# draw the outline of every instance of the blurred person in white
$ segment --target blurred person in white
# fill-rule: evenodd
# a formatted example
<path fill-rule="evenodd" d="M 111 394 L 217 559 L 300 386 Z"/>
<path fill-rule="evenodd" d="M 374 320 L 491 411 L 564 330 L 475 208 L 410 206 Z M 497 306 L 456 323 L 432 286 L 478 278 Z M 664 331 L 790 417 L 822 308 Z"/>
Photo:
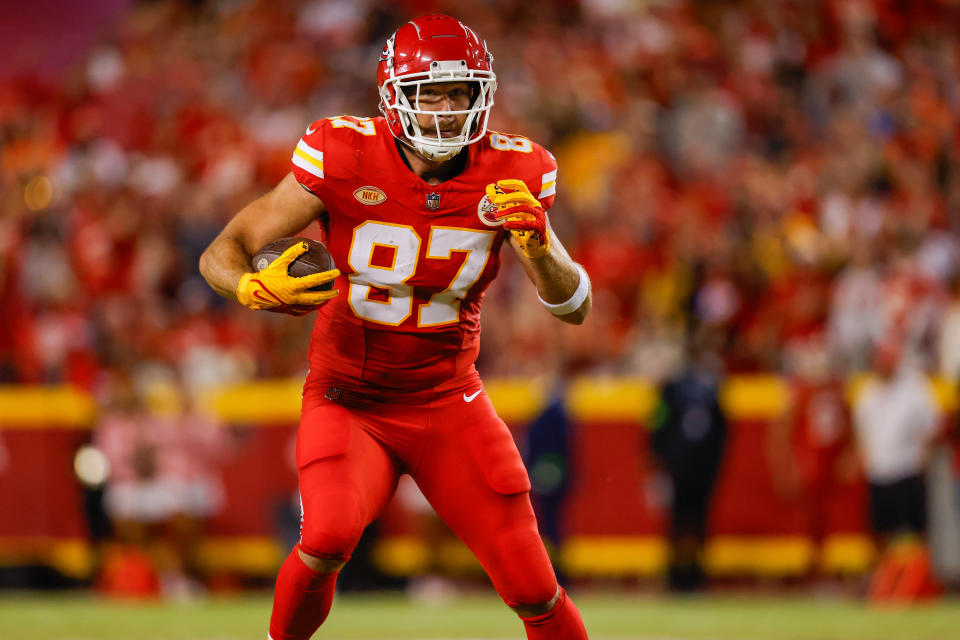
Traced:
<path fill-rule="evenodd" d="M 874 531 L 882 537 L 909 532 L 921 537 L 926 529 L 926 490 L 924 476 L 931 444 L 937 432 L 939 411 L 928 380 L 923 373 L 902 356 L 902 347 L 885 342 L 874 351 L 874 376 L 865 382 L 854 403 L 854 425 L 858 449 L 870 487 L 870 520 Z"/>
<path fill-rule="evenodd" d="M 891 255 L 883 279 L 879 312 L 882 322 L 880 344 L 901 344 L 903 358 L 926 370 L 932 370 L 935 364 L 936 342 L 946 300 L 943 284 L 924 270 L 919 251 L 923 237 L 922 231 L 915 229 L 904 228 L 896 231 L 892 240 Z"/>
<path fill-rule="evenodd" d="M 816 86 L 815 91 L 822 91 L 818 98 L 824 101 L 830 94 L 843 96 L 844 102 L 850 106 L 856 116 L 877 126 L 874 122 L 885 107 L 889 104 L 904 81 L 904 70 L 899 60 L 882 49 L 878 44 L 876 34 L 877 15 L 872 3 L 858 0 L 836 3 L 840 32 L 840 49 L 822 64 L 815 79 Z"/>
<path fill-rule="evenodd" d="M 180 384 L 141 391 L 124 371 L 114 371 L 115 376 L 107 405 L 98 422 L 94 435 L 94 445 L 103 452 L 110 464 L 105 495 L 105 508 L 114 528 L 116 541 L 123 545 L 139 545 L 152 555 L 164 594 L 178 599 L 201 593 L 203 573 L 196 553 L 205 521 L 220 510 L 225 499 L 218 468 L 225 450 L 225 429 L 196 410 L 190 392 Z M 147 404 L 158 405 L 151 411 Z"/>
<path fill-rule="evenodd" d="M 679 173 L 687 175 L 722 173 L 733 155 L 742 143 L 745 126 L 741 105 L 736 97 L 722 87 L 710 74 L 702 72 L 692 72 L 684 91 L 677 96 L 676 104 L 665 117 L 665 147 L 670 158 Z"/>
<path fill-rule="evenodd" d="M 847 373 L 867 370 L 876 345 L 883 343 L 900 343 L 904 357 L 925 369 L 933 364 L 945 299 L 942 285 L 925 267 L 919 250 L 922 237 L 916 230 L 902 228 L 891 230 L 879 238 L 879 247 L 866 241 L 853 244 L 850 263 L 839 275 L 834 286 L 829 319 L 831 346 Z M 881 269 L 878 253 L 883 254 L 885 264 Z"/>
<path fill-rule="evenodd" d="M 874 351 L 874 375 L 867 380 L 854 402 L 853 419 L 857 446 L 869 486 L 869 515 L 870 525 L 881 547 L 881 559 L 870 591 L 888 591 L 891 586 L 878 584 L 894 581 L 890 569 L 906 557 L 921 558 L 922 563 L 927 564 L 924 541 L 927 530 L 927 489 L 925 477 L 932 443 L 938 431 L 938 407 L 927 378 L 904 353 L 900 342 L 883 342 Z"/>
<path fill-rule="evenodd" d="M 834 282 L 831 297 L 828 325 L 829 338 L 831 350 L 843 372 L 863 371 L 868 367 L 872 346 L 881 333 L 882 323 L 881 316 L 877 311 L 880 304 L 882 285 L 881 277 L 869 241 L 853 243 L 849 264 L 840 272 Z"/>

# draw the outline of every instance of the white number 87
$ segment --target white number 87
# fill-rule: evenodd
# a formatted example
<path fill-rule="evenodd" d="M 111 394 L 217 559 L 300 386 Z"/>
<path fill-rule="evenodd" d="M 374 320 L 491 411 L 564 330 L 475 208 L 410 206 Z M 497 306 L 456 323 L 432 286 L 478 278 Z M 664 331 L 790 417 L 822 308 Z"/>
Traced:
<path fill-rule="evenodd" d="M 413 287 L 405 283 L 416 274 L 421 242 L 421 238 L 411 226 L 373 221 L 367 221 L 355 228 L 348 256 L 349 267 L 356 272 L 349 276 L 350 283 L 348 301 L 353 312 L 358 317 L 381 324 L 397 326 L 409 318 L 413 310 Z M 433 295 L 428 303 L 419 306 L 416 326 L 436 326 L 458 322 L 460 302 L 483 273 L 496 232 L 461 228 L 433 226 L 431 230 L 426 253 L 428 259 L 450 260 L 454 251 L 467 254 L 463 264 L 446 289 Z M 391 267 L 372 264 L 374 251 L 379 247 L 387 251 L 387 255 L 392 255 Z M 375 288 L 389 292 L 385 300 L 371 299 L 370 295 Z"/>

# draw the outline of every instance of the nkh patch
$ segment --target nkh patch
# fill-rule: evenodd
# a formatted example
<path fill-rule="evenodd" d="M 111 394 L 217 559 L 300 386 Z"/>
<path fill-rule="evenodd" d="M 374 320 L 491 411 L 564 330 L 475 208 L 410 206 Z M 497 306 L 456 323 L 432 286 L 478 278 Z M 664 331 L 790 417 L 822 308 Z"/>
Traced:
<path fill-rule="evenodd" d="M 429 210 L 434 211 L 438 209 L 440 205 L 440 199 L 441 197 L 439 193 L 431 193 L 426 196 L 426 205 Z"/>
<path fill-rule="evenodd" d="M 353 194 L 356 200 L 366 205 L 377 205 L 382 203 L 387 199 L 387 195 L 380 188 L 373 186 L 364 186 L 355 190 Z"/>

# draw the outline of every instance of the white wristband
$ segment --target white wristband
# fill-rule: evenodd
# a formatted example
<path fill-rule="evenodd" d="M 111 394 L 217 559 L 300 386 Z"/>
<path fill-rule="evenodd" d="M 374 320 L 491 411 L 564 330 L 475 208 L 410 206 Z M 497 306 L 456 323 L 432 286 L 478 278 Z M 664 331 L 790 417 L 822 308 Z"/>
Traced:
<path fill-rule="evenodd" d="M 578 286 L 570 298 L 563 302 L 556 304 L 552 304 L 545 301 L 538 293 L 538 297 L 540 301 L 553 315 L 560 316 L 568 314 L 577 310 L 583 303 L 589 295 L 590 287 L 590 279 L 584 268 L 579 264 L 573 263 L 580 276 Z"/>

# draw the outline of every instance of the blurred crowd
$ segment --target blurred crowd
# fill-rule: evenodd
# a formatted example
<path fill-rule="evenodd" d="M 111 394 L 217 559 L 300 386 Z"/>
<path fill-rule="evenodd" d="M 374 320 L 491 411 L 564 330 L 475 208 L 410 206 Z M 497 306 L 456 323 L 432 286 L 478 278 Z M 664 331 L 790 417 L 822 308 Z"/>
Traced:
<path fill-rule="evenodd" d="M 716 336 L 728 372 L 790 372 L 810 349 L 826 350 L 841 374 L 865 369 L 877 346 L 899 344 L 904 355 L 928 371 L 960 372 L 960 248 L 960 3 L 956 0 L 741 0 L 727 3 L 684 0 L 555 0 L 540 3 L 337 0 L 217 0 L 191 3 L 164 0 L 134 4 L 54 83 L 28 73 L 0 84 L 0 381 L 29 383 L 69 382 L 94 391 L 128 378 L 140 387 L 159 383 L 195 390 L 252 377 L 299 375 L 305 368 L 309 320 L 249 311 L 216 298 L 197 273 L 198 256 L 230 216 L 284 177 L 294 143 L 311 120 L 337 114 L 376 115 L 375 61 L 387 35 L 408 17 L 434 11 L 454 14 L 476 29 L 493 51 L 499 83 L 492 128 L 525 135 L 553 150 L 559 161 L 558 199 L 550 217 L 564 243 L 591 275 L 595 298 L 589 331 L 562 326 L 539 308 L 533 291 L 510 256 L 486 300 L 481 374 L 532 375 L 577 361 L 592 373 L 666 379 L 684 366 L 688 337 L 705 326 Z"/>

